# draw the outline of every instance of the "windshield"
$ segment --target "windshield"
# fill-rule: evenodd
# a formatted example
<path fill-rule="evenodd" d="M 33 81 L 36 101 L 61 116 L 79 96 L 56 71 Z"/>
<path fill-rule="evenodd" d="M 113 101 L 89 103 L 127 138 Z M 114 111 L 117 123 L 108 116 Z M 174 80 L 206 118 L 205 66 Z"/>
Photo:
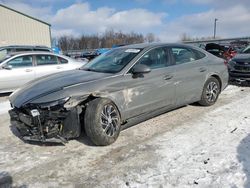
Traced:
<path fill-rule="evenodd" d="M 131 60 L 137 56 L 142 49 L 121 48 L 118 48 L 109 51 L 97 57 L 82 67 L 81 69 L 88 71 L 100 72 L 107 73 L 116 73 L 122 70 Z"/>
<path fill-rule="evenodd" d="M 5 49 L 0 49 L 0 63 L 4 58 L 5 60 L 5 58 L 7 54 L 7 50 Z"/>
<path fill-rule="evenodd" d="M 2 59 L 0 59 L 0 64 L 11 57 L 13 57 L 11 55 L 7 55 Z"/>
<path fill-rule="evenodd" d="M 250 53 L 250 46 L 248 46 L 241 52 L 244 53 Z"/>

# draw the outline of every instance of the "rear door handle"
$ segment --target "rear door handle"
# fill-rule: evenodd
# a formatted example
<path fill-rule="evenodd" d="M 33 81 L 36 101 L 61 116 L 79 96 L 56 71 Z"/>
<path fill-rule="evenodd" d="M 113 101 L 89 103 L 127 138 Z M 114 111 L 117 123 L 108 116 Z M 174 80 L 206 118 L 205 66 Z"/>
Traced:
<path fill-rule="evenodd" d="M 207 69 L 204 67 L 203 67 L 198 70 L 201 72 L 205 72 Z"/>
<path fill-rule="evenodd" d="M 57 65 L 57 69 L 62 69 L 64 67 L 58 66 Z"/>
<path fill-rule="evenodd" d="M 25 72 L 32 72 L 32 69 L 26 69 Z"/>
<path fill-rule="evenodd" d="M 173 78 L 173 75 L 165 75 L 164 78 L 164 80 L 169 80 Z"/>

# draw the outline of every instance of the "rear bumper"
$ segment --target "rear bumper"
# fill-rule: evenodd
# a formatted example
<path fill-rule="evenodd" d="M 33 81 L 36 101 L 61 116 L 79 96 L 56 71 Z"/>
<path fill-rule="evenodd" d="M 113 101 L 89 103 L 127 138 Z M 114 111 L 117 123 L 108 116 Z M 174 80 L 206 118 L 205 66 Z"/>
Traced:
<path fill-rule="evenodd" d="M 76 108 L 73 109 L 62 115 L 59 110 L 57 117 L 55 114 L 57 112 L 54 112 L 54 116 L 48 116 L 43 113 L 37 117 L 33 117 L 30 115 L 19 110 L 20 109 L 13 109 L 9 111 L 11 125 L 17 128 L 21 138 L 26 141 L 31 141 L 61 143 L 66 143 L 68 139 L 73 138 L 79 137 L 81 132 L 80 124 L 79 115 Z"/>

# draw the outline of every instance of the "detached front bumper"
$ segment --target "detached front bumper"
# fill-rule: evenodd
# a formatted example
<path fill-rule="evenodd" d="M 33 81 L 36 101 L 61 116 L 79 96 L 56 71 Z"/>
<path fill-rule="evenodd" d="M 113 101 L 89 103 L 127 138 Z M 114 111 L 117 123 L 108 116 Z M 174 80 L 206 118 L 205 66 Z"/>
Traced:
<path fill-rule="evenodd" d="M 80 122 L 79 115 L 81 111 L 78 107 L 74 107 L 73 109 L 67 110 L 63 108 L 53 111 L 47 110 L 49 109 L 43 110 L 39 110 L 35 109 L 40 113 L 36 116 L 32 116 L 31 109 L 27 108 L 27 109 L 23 108 L 19 109 L 14 107 L 9 113 L 11 120 L 11 124 L 16 127 L 20 134 L 23 140 L 30 141 L 48 142 L 63 143 L 67 142 L 68 139 L 79 137 L 81 132 L 81 127 Z"/>

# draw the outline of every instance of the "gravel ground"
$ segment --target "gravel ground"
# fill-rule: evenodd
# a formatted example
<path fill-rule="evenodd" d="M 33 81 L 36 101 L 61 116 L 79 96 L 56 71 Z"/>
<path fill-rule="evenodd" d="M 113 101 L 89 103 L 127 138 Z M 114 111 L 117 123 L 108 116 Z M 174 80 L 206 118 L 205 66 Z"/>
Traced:
<path fill-rule="evenodd" d="M 217 103 L 210 107 L 203 107 L 196 105 L 190 105 L 170 112 L 144 122 L 123 131 L 116 142 L 110 146 L 104 147 L 93 146 L 84 136 L 65 145 L 42 145 L 25 143 L 18 138 L 15 130 L 10 125 L 6 104 L 4 108 L 0 105 L 3 111 L 0 115 L 0 125 L 1 129 L 0 140 L 0 185 L 35 187 L 178 187 L 182 188 L 189 187 L 230 187 L 234 188 L 239 187 L 250 188 L 250 125 L 250 114 L 249 110 L 250 102 L 250 88 L 246 87 L 229 86 L 221 95 Z M 1 97 L 0 102 L 7 101 Z"/>

